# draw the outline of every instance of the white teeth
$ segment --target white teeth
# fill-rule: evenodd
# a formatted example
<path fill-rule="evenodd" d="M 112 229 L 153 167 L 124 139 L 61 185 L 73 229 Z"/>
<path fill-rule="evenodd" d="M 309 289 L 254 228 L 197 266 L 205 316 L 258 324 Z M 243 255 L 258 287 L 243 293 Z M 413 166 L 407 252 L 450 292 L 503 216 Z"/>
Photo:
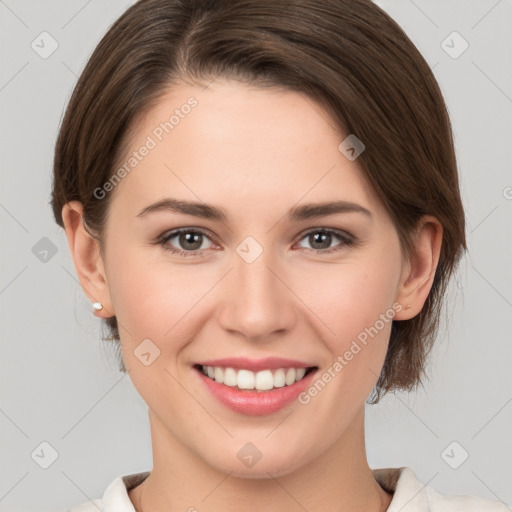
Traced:
<path fill-rule="evenodd" d="M 273 377 L 271 370 L 265 370 L 260 372 L 256 373 L 255 382 L 255 388 L 259 390 L 268 390 L 274 388 Z"/>
<path fill-rule="evenodd" d="M 277 369 L 274 375 L 274 387 L 281 387 L 285 386 L 285 373 L 283 369 Z"/>
<path fill-rule="evenodd" d="M 239 370 L 237 377 L 237 384 L 240 389 L 254 389 L 255 385 L 255 376 L 253 372 L 248 370 Z"/>
<path fill-rule="evenodd" d="M 296 375 L 295 380 L 297 381 L 301 380 L 304 376 L 306 372 L 306 369 L 304 368 L 300 368 L 296 370 Z"/>
<path fill-rule="evenodd" d="M 215 367 L 214 370 L 214 377 L 217 382 L 222 383 L 223 383 L 224 378 L 223 380 L 224 373 L 223 369 L 219 367 Z"/>
<path fill-rule="evenodd" d="M 226 368 L 224 374 L 224 379 L 223 383 L 228 386 L 232 387 L 237 386 L 238 381 L 237 379 L 237 375 L 236 371 L 232 368 Z"/>
<path fill-rule="evenodd" d="M 289 368 L 286 374 L 285 381 L 286 385 L 290 385 L 294 383 L 295 381 L 296 374 L 296 370 L 293 368 Z"/>
<path fill-rule="evenodd" d="M 226 368 L 205 366 L 201 366 L 201 371 L 210 378 L 231 387 L 238 387 L 239 389 L 264 391 L 291 385 L 300 380 L 305 376 L 306 368 L 280 368 L 274 371 L 269 369 L 256 372 L 244 369 L 236 370 L 230 367 Z"/>

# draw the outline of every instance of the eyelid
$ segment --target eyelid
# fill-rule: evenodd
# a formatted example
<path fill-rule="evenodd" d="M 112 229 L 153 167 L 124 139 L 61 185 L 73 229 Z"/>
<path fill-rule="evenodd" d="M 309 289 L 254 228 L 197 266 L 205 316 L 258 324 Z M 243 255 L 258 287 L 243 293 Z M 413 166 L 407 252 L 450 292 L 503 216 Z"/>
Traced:
<path fill-rule="evenodd" d="M 306 236 L 312 233 L 321 232 L 332 234 L 346 241 L 355 241 L 355 236 L 344 230 L 322 226 L 316 227 L 307 229 L 302 232 L 296 237 L 299 241 Z"/>
<path fill-rule="evenodd" d="M 339 239 L 340 243 L 332 247 L 324 249 L 318 249 L 303 247 L 301 249 L 320 256 L 341 251 L 348 247 L 354 247 L 359 246 L 361 242 L 355 236 L 344 230 L 322 226 L 316 226 L 303 231 L 295 237 L 296 243 L 300 243 L 307 236 L 312 233 L 325 233 L 333 236 Z M 164 250 L 168 251 L 172 254 L 176 254 L 182 257 L 203 257 L 207 249 L 188 251 L 174 247 L 169 244 L 169 240 L 184 232 L 188 233 L 192 232 L 201 234 L 208 239 L 215 245 L 219 245 L 208 229 L 191 226 L 182 226 L 182 227 L 169 230 L 164 233 L 157 239 L 156 244 L 162 246 Z"/>
<path fill-rule="evenodd" d="M 203 235 L 208 238 L 211 242 L 218 245 L 215 241 L 215 238 L 208 230 L 204 228 L 186 226 L 183 227 L 172 229 L 165 232 L 157 238 L 156 243 L 163 244 L 170 239 L 173 238 L 182 233 L 187 233 L 191 232 L 195 233 L 199 233 Z M 194 253 L 194 251 L 188 251 L 186 252 Z M 199 251 L 195 251 L 198 253 Z"/>

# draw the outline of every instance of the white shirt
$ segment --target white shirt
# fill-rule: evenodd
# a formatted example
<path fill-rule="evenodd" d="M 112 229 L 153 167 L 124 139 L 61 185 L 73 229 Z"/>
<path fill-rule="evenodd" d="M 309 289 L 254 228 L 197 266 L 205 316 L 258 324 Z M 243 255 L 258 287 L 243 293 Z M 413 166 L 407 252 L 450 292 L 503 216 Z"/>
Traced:
<path fill-rule="evenodd" d="M 508 506 L 498 501 L 484 499 L 473 495 L 459 495 L 447 496 L 440 494 L 429 486 L 425 486 L 419 481 L 411 468 L 407 467 L 399 468 L 381 468 L 372 470 L 373 474 L 379 485 L 389 492 L 394 494 L 387 512 L 510 512 Z M 65 512 L 135 512 L 135 509 L 128 495 L 128 491 L 142 482 L 151 473 L 143 472 L 117 477 L 106 489 L 102 498 L 86 502 Z"/>

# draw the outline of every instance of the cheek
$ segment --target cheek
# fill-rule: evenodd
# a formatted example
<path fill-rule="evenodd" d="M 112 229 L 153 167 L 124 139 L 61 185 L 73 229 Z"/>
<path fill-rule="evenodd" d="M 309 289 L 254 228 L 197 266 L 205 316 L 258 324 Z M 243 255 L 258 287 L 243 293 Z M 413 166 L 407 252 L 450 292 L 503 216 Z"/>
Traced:
<path fill-rule="evenodd" d="M 308 294 L 311 307 L 332 331 L 333 339 L 340 341 L 355 337 L 366 328 L 372 325 L 393 305 L 399 277 L 399 267 L 391 257 L 377 261 L 371 259 L 355 263 L 327 269 L 323 274 L 317 272 L 310 282 L 305 284 L 305 290 L 317 290 Z"/>
<path fill-rule="evenodd" d="M 395 312 L 393 307 L 398 267 L 393 259 L 381 259 L 379 266 L 370 260 L 345 265 L 341 268 L 326 270 L 325 275 L 317 273 L 311 281 L 321 293 L 309 294 L 310 308 L 322 320 L 317 334 L 328 354 L 322 361 L 322 367 L 316 379 L 300 397 L 299 402 L 307 407 L 311 404 L 319 415 L 324 414 L 333 418 L 332 424 L 323 433 L 326 439 L 337 436 L 342 425 L 347 426 L 373 389 L 382 369 L 388 346 L 392 323 Z M 318 322 L 311 313 L 308 322 Z"/>
<path fill-rule="evenodd" d="M 368 358 L 370 363 L 372 358 L 380 359 L 385 355 L 391 327 L 391 321 L 394 315 L 393 305 L 395 298 L 400 269 L 399 264 L 400 260 L 399 255 L 388 250 L 386 256 L 382 251 L 382 257 L 368 256 L 335 266 L 326 267 L 322 272 L 317 272 L 304 282 L 304 301 L 323 323 L 322 336 L 332 356 L 342 355 L 353 346 L 353 341 L 359 340 L 359 345 L 365 348 L 363 357 L 358 356 L 359 359 Z M 370 340 L 372 340 L 372 349 L 367 349 Z M 354 352 L 359 349 L 353 347 Z"/>
<path fill-rule="evenodd" d="M 145 339 L 152 340 L 161 351 L 176 353 L 183 347 L 179 340 L 188 340 L 192 334 L 189 330 L 197 325 L 193 320 L 199 301 L 208 289 L 204 283 L 211 281 L 199 280 L 192 265 L 179 267 L 171 264 L 163 257 L 148 259 L 149 251 L 139 251 L 127 251 L 126 256 L 112 259 L 112 261 L 120 261 L 118 265 L 112 266 L 109 273 L 109 287 L 120 330 L 122 343 L 127 353 L 125 361 L 127 365 L 134 349 Z M 166 343 L 170 338 L 173 343 Z"/>

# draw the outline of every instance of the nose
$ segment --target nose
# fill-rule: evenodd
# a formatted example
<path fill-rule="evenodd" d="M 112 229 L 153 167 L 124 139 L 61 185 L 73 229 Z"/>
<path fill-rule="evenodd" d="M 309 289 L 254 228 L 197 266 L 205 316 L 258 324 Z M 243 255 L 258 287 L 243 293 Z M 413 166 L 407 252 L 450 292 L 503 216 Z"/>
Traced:
<path fill-rule="evenodd" d="M 287 283 L 287 274 L 280 266 L 276 259 L 271 257 L 271 252 L 265 250 L 255 261 L 249 262 L 237 254 L 234 255 L 234 268 L 228 273 L 223 304 L 219 316 L 219 321 L 222 328 L 254 342 L 271 342 L 292 329 L 297 318 L 297 299 Z"/>

